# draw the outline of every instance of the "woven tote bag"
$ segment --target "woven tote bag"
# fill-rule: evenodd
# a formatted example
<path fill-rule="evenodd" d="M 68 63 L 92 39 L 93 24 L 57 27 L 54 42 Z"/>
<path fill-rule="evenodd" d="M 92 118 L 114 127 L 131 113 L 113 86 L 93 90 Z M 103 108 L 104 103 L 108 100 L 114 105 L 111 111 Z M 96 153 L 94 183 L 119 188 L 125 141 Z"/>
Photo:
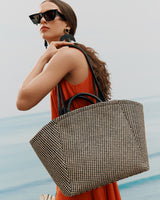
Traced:
<path fill-rule="evenodd" d="M 149 165 L 146 141 L 144 120 L 143 105 L 137 102 L 128 100 L 116 100 L 106 101 L 94 74 L 92 66 L 87 56 L 84 51 L 80 49 L 84 54 L 91 68 L 93 76 L 93 83 L 98 89 L 98 95 L 94 95 L 86 93 L 80 93 L 72 97 L 66 102 L 64 102 L 60 84 L 58 84 L 58 107 L 60 116 L 51 121 L 40 130 L 30 141 L 31 145 L 46 169 L 56 184 L 65 196 L 73 196 L 108 184 L 143 172 L 149 170 Z M 91 102 L 91 105 L 70 111 L 70 104 L 77 98 L 82 98 Z M 97 103 L 93 105 L 93 98 L 95 98 Z M 79 48 L 79 47 L 69 45 L 70 47 Z"/>

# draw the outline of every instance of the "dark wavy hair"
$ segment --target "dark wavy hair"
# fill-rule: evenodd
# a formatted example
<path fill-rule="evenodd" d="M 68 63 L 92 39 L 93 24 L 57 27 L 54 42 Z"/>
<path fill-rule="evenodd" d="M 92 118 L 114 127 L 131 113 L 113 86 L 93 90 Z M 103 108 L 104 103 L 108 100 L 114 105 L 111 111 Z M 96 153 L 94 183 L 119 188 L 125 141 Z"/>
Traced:
<path fill-rule="evenodd" d="M 97 53 L 93 48 L 87 47 L 85 45 L 78 43 L 74 43 L 81 48 L 86 52 L 90 59 L 94 70 L 94 72 L 97 78 L 101 88 L 106 98 L 106 100 L 109 100 L 111 97 L 111 88 L 110 75 L 107 69 L 106 68 L 106 63 L 98 58 L 98 54 Z M 69 4 L 61 0 L 46 0 L 41 3 L 48 1 L 48 2 L 52 2 L 58 6 L 63 15 L 64 15 L 69 26 L 71 27 L 70 34 L 75 35 L 76 30 L 77 26 L 77 18 L 75 13 Z"/>

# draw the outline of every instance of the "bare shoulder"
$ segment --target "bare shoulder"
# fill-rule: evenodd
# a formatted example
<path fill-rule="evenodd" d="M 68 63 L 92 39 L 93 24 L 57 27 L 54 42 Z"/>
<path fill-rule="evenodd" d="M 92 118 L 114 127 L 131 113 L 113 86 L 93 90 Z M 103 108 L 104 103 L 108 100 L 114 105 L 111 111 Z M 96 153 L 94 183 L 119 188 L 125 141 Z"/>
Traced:
<path fill-rule="evenodd" d="M 59 71 L 61 72 L 62 70 L 67 74 L 79 67 L 84 61 L 85 63 L 85 58 L 82 52 L 74 48 L 71 48 L 67 46 L 65 46 L 60 48 L 59 48 L 55 55 L 52 58 L 49 62 L 48 65 L 48 69 L 49 69 L 54 72 L 56 69 L 57 73 Z"/>
<path fill-rule="evenodd" d="M 58 54 L 59 54 L 63 57 L 67 59 L 67 58 L 72 60 L 73 61 L 77 60 L 78 59 L 79 60 L 84 59 L 84 54 L 79 50 L 75 48 L 66 46 L 64 47 L 63 47 L 58 50 Z"/>
<path fill-rule="evenodd" d="M 84 81 L 87 77 L 88 76 L 89 68 L 87 61 L 83 53 L 78 49 L 70 47 L 64 47 L 60 49 L 59 52 L 64 59 L 63 60 L 67 59 L 67 63 L 68 62 L 72 65 L 72 69 L 69 73 L 68 72 L 64 78 L 70 83 L 75 85 L 80 83 Z"/>

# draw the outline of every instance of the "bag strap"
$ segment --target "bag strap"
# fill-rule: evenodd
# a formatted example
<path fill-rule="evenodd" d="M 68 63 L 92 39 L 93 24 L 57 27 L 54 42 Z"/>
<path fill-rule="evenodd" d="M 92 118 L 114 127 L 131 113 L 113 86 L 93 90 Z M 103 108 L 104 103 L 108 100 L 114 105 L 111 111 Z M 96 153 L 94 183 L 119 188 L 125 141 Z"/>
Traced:
<path fill-rule="evenodd" d="M 92 94 L 92 96 L 93 98 L 93 95 L 96 100 L 96 102 L 100 102 L 99 101 L 97 98 L 99 96 L 100 101 L 104 101 L 102 102 L 106 101 L 105 97 L 101 89 L 97 79 L 93 70 L 93 68 L 89 58 L 85 51 L 79 47 L 75 45 L 67 45 L 70 47 L 78 49 L 84 54 L 89 65 L 93 76 L 93 84 L 95 92 L 95 95 Z M 59 116 L 63 114 L 67 113 L 67 106 L 70 101 L 73 97 L 69 98 L 65 103 L 64 100 L 64 99 L 62 91 L 60 84 L 61 83 L 58 83 L 57 88 L 58 107 Z M 91 94 L 87 93 L 81 93 L 81 95 L 78 95 L 77 99 L 78 98 L 82 98 L 86 100 L 92 102 L 90 103 L 95 103 L 92 100 L 87 97 L 86 97 L 83 95 L 91 96 Z M 98 89 L 98 96 L 97 94 L 96 85 Z M 77 95 L 78 94 L 74 95 L 77 96 Z M 62 107 L 61 105 L 62 102 Z"/>
<path fill-rule="evenodd" d="M 83 51 L 83 55 L 84 54 L 89 65 L 93 76 L 93 78 L 98 89 L 98 95 L 101 99 L 102 101 L 106 101 L 105 95 L 103 93 L 100 86 L 98 81 L 94 72 L 93 67 L 89 58 L 86 52 L 81 48 L 75 45 L 67 45 L 70 47 L 76 48 L 80 50 L 82 53 Z"/>
<path fill-rule="evenodd" d="M 66 108 L 63 96 L 60 84 L 58 84 L 57 87 L 57 92 L 58 104 L 58 108 L 59 116 L 66 113 Z M 62 107 L 61 104 L 61 100 L 62 102 Z"/>

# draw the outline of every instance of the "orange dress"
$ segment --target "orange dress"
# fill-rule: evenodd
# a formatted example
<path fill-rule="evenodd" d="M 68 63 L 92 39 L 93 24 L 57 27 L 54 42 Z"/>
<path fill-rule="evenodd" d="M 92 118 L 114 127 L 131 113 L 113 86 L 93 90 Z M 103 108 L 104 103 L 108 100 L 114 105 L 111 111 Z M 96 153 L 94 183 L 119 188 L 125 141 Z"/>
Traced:
<path fill-rule="evenodd" d="M 55 200 L 121 200 L 120 193 L 118 187 L 117 182 L 115 182 L 104 186 L 100 187 L 91 191 L 86 192 L 72 197 L 68 197 L 64 196 L 59 187 L 57 185 L 57 191 Z M 73 85 L 68 82 L 64 79 L 63 78 L 60 84 L 61 84 L 62 92 L 63 92 L 64 100 L 66 100 L 71 97 L 78 93 L 83 92 L 85 92 L 95 94 L 93 84 L 93 82 L 91 70 L 89 70 L 89 73 L 87 78 L 82 83 L 75 85 Z M 51 107 L 52 119 L 55 119 L 57 116 L 58 118 L 58 112 L 57 91 L 57 87 L 55 87 L 51 92 Z M 71 106 L 71 110 L 88 105 L 89 103 L 86 101 L 82 99 L 78 99 L 74 100 Z"/>

